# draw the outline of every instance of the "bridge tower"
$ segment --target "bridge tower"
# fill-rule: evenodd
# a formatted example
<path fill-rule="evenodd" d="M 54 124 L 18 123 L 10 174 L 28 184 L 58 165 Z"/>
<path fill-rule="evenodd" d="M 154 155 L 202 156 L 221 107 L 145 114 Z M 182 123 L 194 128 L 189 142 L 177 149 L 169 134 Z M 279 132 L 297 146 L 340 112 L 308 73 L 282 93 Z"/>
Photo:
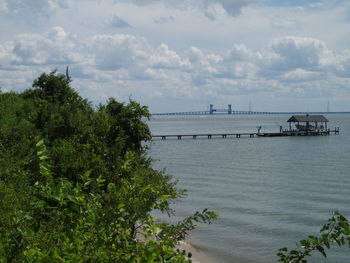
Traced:
<path fill-rule="evenodd" d="M 230 104 L 228 104 L 228 114 L 232 114 L 232 105 Z"/>
<path fill-rule="evenodd" d="M 213 114 L 214 110 L 213 108 L 213 104 L 210 104 L 210 109 L 209 113 L 212 114 Z"/>

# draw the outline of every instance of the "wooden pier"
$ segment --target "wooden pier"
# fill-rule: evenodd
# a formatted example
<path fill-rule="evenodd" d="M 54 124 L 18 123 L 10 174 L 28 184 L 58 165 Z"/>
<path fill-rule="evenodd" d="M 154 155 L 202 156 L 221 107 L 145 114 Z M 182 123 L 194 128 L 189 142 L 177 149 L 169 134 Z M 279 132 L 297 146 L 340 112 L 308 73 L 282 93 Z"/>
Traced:
<path fill-rule="evenodd" d="M 179 141 L 183 138 L 190 138 L 194 139 L 201 138 L 205 138 L 209 139 L 216 138 L 226 138 L 230 137 L 237 138 L 246 137 L 250 138 L 257 137 L 274 137 L 297 136 L 321 136 L 333 134 L 339 134 L 339 128 L 335 128 L 334 130 L 329 130 L 307 131 L 284 131 L 275 133 L 271 132 L 267 133 L 262 132 L 252 133 L 217 133 L 195 134 L 179 134 L 157 135 L 152 135 L 153 140 L 158 138 L 162 140 L 166 140 L 168 138 L 177 138 Z"/>
<path fill-rule="evenodd" d="M 281 125 L 279 132 L 260 132 L 262 127 L 263 126 L 258 126 L 258 131 L 251 133 L 217 133 L 195 134 L 179 134 L 157 135 L 152 135 L 152 139 L 159 138 L 165 140 L 168 138 L 176 138 L 180 140 L 184 137 L 189 137 L 193 139 L 197 139 L 197 137 L 206 137 L 209 139 L 216 137 L 222 138 L 233 137 L 239 138 L 244 136 L 252 138 L 255 137 L 274 137 L 297 136 L 321 136 L 333 134 L 339 134 L 339 127 L 335 127 L 334 130 L 327 128 L 328 119 L 321 115 L 311 115 L 307 114 L 305 115 L 294 115 L 287 121 L 289 124 L 289 129 L 284 129 Z M 295 127 L 296 128 L 292 128 L 292 122 Z"/>

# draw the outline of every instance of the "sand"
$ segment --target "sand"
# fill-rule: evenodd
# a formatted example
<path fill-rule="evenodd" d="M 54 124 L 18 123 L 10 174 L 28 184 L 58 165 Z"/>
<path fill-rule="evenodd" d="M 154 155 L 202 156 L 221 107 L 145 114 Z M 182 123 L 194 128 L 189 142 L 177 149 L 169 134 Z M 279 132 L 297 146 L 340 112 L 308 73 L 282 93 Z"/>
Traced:
<path fill-rule="evenodd" d="M 191 259 L 193 263 L 210 263 L 204 254 L 199 250 L 186 241 L 180 241 L 179 244 L 179 249 L 182 250 L 186 250 L 186 251 L 191 253 L 192 255 Z"/>

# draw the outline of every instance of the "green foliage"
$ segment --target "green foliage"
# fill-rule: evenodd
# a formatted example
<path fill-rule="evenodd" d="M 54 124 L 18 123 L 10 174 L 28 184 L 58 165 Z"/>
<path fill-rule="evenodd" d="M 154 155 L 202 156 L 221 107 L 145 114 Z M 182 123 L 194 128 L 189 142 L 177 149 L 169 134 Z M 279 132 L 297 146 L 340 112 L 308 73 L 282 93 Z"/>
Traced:
<path fill-rule="evenodd" d="M 307 257 L 311 256 L 311 252 L 316 250 L 320 253 L 327 258 L 326 249 L 330 249 L 332 244 L 336 244 L 339 246 L 348 245 L 350 248 L 350 227 L 347 219 L 342 215 L 338 212 L 334 212 L 332 217 L 328 221 L 328 223 L 324 225 L 320 231 L 321 235 L 319 237 L 315 236 L 309 236 L 307 239 L 299 241 L 296 249 L 290 251 L 286 248 L 281 248 L 278 254 L 279 262 L 288 263 L 299 263 L 297 262 L 306 263 L 307 261 Z"/>
<path fill-rule="evenodd" d="M 34 80 L 33 84 L 32 86 L 36 89 L 28 91 L 27 95 L 32 94 L 29 96 L 35 96 L 40 99 L 44 100 L 60 105 L 66 104 L 68 102 L 73 102 L 81 99 L 75 91 L 71 89 L 69 85 L 69 81 L 65 75 L 61 74 L 56 74 L 56 71 L 49 74 L 43 73 L 38 79 Z"/>
<path fill-rule="evenodd" d="M 128 104 L 120 103 L 113 99 L 95 109 L 70 87 L 70 82 L 64 75 L 53 72 L 49 74 L 43 74 L 33 83 L 33 88 L 20 93 L 0 93 L 0 100 L 0 192 L 0 262 L 177 262 L 190 262 L 188 254 L 175 248 L 179 241 L 185 238 L 197 223 L 209 223 L 217 217 L 216 213 L 205 210 L 201 213 L 197 212 L 193 215 L 175 224 L 158 222 L 149 214 L 156 209 L 170 213 L 170 204 L 172 200 L 183 196 L 183 191 L 176 189 L 175 183 L 170 176 L 151 168 L 151 161 L 146 155 L 146 150 L 140 142 L 150 140 L 150 132 L 143 120 L 149 117 L 148 109 L 131 100 Z"/>

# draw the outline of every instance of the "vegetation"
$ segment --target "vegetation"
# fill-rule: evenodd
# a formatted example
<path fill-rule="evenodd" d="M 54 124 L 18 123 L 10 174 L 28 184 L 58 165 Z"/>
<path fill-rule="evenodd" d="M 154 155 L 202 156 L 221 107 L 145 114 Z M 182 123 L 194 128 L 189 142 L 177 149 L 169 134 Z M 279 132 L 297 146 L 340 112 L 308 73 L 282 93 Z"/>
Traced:
<path fill-rule="evenodd" d="M 150 140 L 150 132 L 143 118 L 150 117 L 148 109 L 131 100 L 126 105 L 110 98 L 105 105 L 99 105 L 96 109 L 71 88 L 70 81 L 64 75 L 53 72 L 49 74 L 43 74 L 34 81 L 32 88 L 20 93 L 0 93 L 0 262 L 174 262 L 190 262 L 190 255 L 176 248 L 179 241 L 184 239 L 195 226 L 197 222 L 209 223 L 217 217 L 216 213 L 206 210 L 199 212 L 175 224 L 157 222 L 150 214 L 152 210 L 158 209 L 171 215 L 170 204 L 172 200 L 183 196 L 183 191 L 177 189 L 171 176 L 151 168 L 152 160 L 146 156 L 146 149 L 140 142 Z"/>
<path fill-rule="evenodd" d="M 325 249 L 330 249 L 332 244 L 336 244 L 339 246 L 348 245 L 350 248 L 350 228 L 348 220 L 342 215 L 338 212 L 334 212 L 332 217 L 328 221 L 328 223 L 324 225 L 320 231 L 321 235 L 320 237 L 313 236 L 309 236 L 307 239 L 299 241 L 297 244 L 297 248 L 290 251 L 286 248 L 281 248 L 279 253 L 277 255 L 279 259 L 279 262 L 288 263 L 307 263 L 307 257 L 310 257 L 312 252 L 316 250 L 321 253 L 324 257 L 328 257 L 327 256 Z"/>
<path fill-rule="evenodd" d="M 171 215 L 170 204 L 172 200 L 182 197 L 184 192 L 176 188 L 176 183 L 170 176 L 151 168 L 152 160 L 146 156 L 147 150 L 141 143 L 150 139 L 150 131 L 143 120 L 150 117 L 148 109 L 131 100 L 126 105 L 110 98 L 105 105 L 99 105 L 96 109 L 70 87 L 70 80 L 63 75 L 53 72 L 49 74 L 43 74 L 33 82 L 33 87 L 21 93 L 0 93 L 0 263 L 21 262 L 79 262 L 83 263 L 92 262 L 190 262 L 190 254 L 177 248 L 178 242 L 186 238 L 197 222 L 209 223 L 218 216 L 215 212 L 204 210 L 173 224 L 156 221 L 151 215 L 151 211 L 157 209 Z M 326 251 L 334 243 L 341 246 L 346 244 L 350 246 L 350 227 L 346 218 L 336 211 L 322 229 L 319 237 L 311 236 L 297 243 L 297 248 L 290 251 L 286 248 L 281 248 L 277 256 L 280 263 L 305 263 L 313 251 L 318 251 L 326 258 Z"/>

